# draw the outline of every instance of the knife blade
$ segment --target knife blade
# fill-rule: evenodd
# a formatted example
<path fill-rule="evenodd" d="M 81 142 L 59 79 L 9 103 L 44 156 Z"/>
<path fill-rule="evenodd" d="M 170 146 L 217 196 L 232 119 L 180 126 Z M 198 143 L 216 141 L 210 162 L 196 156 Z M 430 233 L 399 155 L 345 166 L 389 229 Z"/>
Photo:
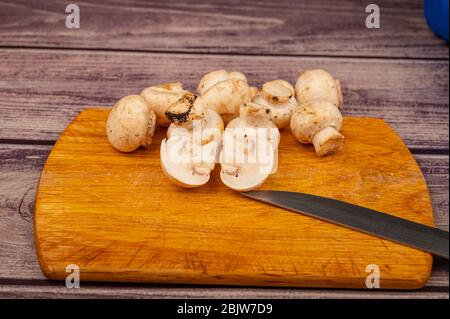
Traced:
<path fill-rule="evenodd" d="M 259 191 L 254 191 L 242 192 L 241 194 L 249 198 L 319 219 L 392 241 L 425 251 L 449 260 L 449 233 L 445 231 L 374 210 L 360 206 L 337 200 L 309 194 L 284 191 L 270 191 L 263 190 Z"/>

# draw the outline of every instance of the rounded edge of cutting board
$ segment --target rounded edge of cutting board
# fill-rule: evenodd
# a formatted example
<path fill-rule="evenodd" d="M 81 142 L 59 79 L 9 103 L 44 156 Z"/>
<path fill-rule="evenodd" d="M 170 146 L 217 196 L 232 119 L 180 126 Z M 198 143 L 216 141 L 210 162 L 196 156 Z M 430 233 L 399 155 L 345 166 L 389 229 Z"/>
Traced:
<path fill-rule="evenodd" d="M 71 125 L 75 123 L 80 115 L 84 112 L 95 109 L 102 109 L 100 108 L 94 108 L 88 107 L 78 112 L 74 118 L 66 127 L 56 140 L 46 160 L 39 176 L 38 183 L 36 190 L 35 205 L 34 220 L 33 225 L 36 253 L 39 265 L 42 272 L 46 278 L 54 280 L 62 279 L 54 272 L 52 267 L 46 262 L 44 255 L 41 248 L 41 241 L 39 237 L 39 233 L 38 229 L 41 225 L 38 225 L 40 217 L 38 216 L 42 213 L 40 209 L 40 198 L 41 194 L 40 190 L 42 178 L 45 173 L 49 158 L 54 154 L 55 148 L 66 133 L 69 129 Z M 108 107 L 103 109 L 109 109 Z"/>
<path fill-rule="evenodd" d="M 38 184 L 36 191 L 35 206 L 34 219 L 33 226 L 35 246 L 36 253 L 39 265 L 41 270 L 45 277 L 49 279 L 53 279 L 52 276 L 52 271 L 50 266 L 45 262 L 41 247 L 38 228 L 38 223 L 40 211 L 39 206 L 39 196 L 40 192 L 39 190 L 43 173 L 44 173 L 44 168 L 47 162 L 47 159 L 42 170 L 39 177 Z M 53 147 L 49 154 L 49 157 L 53 149 Z"/>
<path fill-rule="evenodd" d="M 43 212 L 41 208 L 41 194 L 40 192 L 41 182 L 45 177 L 45 173 L 48 161 L 54 156 L 55 148 L 57 148 L 61 139 L 63 139 L 69 130 L 70 126 L 76 123 L 81 113 L 89 111 L 91 109 L 85 109 L 75 118 L 63 132 L 56 142 L 49 155 L 40 176 L 35 201 L 35 215 L 34 226 L 37 256 L 42 271 L 47 278 L 60 280 L 65 278 L 63 265 L 59 265 L 54 269 L 46 260 L 45 254 L 42 250 L 40 234 L 39 230 L 41 226 L 40 222 Z M 238 280 L 228 279 L 232 282 L 223 281 L 210 278 L 204 278 L 198 283 L 209 284 L 239 285 L 261 286 L 284 286 L 307 287 L 322 287 L 345 288 L 365 288 L 363 287 L 354 286 L 355 284 L 348 283 L 349 287 L 345 287 L 340 284 L 334 284 L 330 282 L 327 286 L 315 283 L 303 285 L 283 282 L 278 283 L 274 281 L 270 284 L 264 283 L 259 284 L 251 280 L 248 283 L 244 280 L 239 284 Z M 147 273 L 146 278 L 138 280 L 132 275 L 124 273 L 118 275 L 108 271 L 104 272 L 109 275 L 106 279 L 97 273 L 88 274 L 84 278 L 88 280 L 98 281 L 111 280 L 115 281 L 134 282 L 136 281 L 158 283 L 156 282 L 179 283 L 189 283 L 189 282 L 165 280 L 161 279 L 165 276 L 158 277 L 158 274 Z M 425 253 L 426 257 L 426 270 L 419 276 L 417 275 L 413 278 L 403 279 L 406 281 L 402 283 L 396 282 L 396 287 L 388 287 L 383 289 L 396 289 L 413 290 L 422 288 L 427 282 L 431 273 L 432 263 L 433 260 L 431 255 Z M 402 147 L 407 152 L 408 156 L 414 160 L 415 169 L 420 175 L 421 181 L 424 185 L 427 191 L 427 200 L 432 210 L 431 201 L 427 185 L 424 177 L 416 161 L 409 150 L 395 131 L 382 119 L 376 119 L 382 122 L 395 134 L 397 139 L 401 141 Z M 434 224 L 434 219 L 432 215 L 433 221 Z"/>
<path fill-rule="evenodd" d="M 40 232 L 38 228 L 41 226 L 39 226 L 40 214 L 42 213 L 40 209 L 40 200 L 41 192 L 40 190 L 41 186 L 41 182 L 45 173 L 48 160 L 54 151 L 54 148 L 59 141 L 62 137 L 68 128 L 84 110 L 79 112 L 58 137 L 55 143 L 52 147 L 50 153 L 49 153 L 39 176 L 38 183 L 36 190 L 35 205 L 34 220 L 33 225 L 36 254 L 40 268 L 45 277 L 49 279 L 55 279 L 54 274 L 51 267 L 45 260 L 45 258 L 41 248 L 41 241 L 39 237 Z"/>
<path fill-rule="evenodd" d="M 381 118 L 376 118 L 381 121 L 393 132 L 396 137 L 401 143 L 402 146 L 407 153 L 409 157 L 413 161 L 416 171 L 420 174 L 421 181 L 424 186 L 426 190 L 427 201 L 428 201 L 432 214 L 431 218 L 432 222 L 427 225 L 435 227 L 434 209 L 432 205 L 431 195 L 430 194 L 428 185 L 421 169 L 417 161 L 401 137 L 385 120 Z M 432 272 L 433 261 L 433 257 L 431 253 L 425 252 L 424 253 L 427 257 L 427 264 L 428 268 L 424 276 L 416 280 L 416 286 L 411 286 L 410 290 L 415 290 L 424 288 L 427 283 L 428 282 Z"/>
<path fill-rule="evenodd" d="M 384 119 L 379 119 L 384 122 L 384 124 L 390 128 L 395 135 L 396 135 L 397 139 L 401 141 L 404 148 L 414 163 L 416 168 L 416 170 L 419 174 L 422 182 L 425 187 L 426 191 L 427 200 L 429 204 L 432 215 L 432 223 L 427 225 L 435 227 L 434 209 L 432 205 L 431 195 L 430 194 L 428 185 L 421 169 L 417 161 L 413 155 L 410 150 L 403 141 L 400 135 L 392 128 L 389 125 Z M 431 276 L 433 264 L 434 259 L 431 253 L 425 252 L 423 253 L 426 254 L 428 268 L 423 277 L 416 280 L 416 285 L 408 289 L 410 290 L 416 290 L 424 288 L 428 282 Z"/>

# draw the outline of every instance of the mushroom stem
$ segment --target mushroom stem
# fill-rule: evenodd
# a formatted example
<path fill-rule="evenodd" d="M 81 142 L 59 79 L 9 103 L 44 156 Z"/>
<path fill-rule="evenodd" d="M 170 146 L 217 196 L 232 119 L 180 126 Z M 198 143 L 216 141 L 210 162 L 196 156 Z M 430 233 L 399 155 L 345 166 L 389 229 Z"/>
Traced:
<path fill-rule="evenodd" d="M 235 166 L 229 164 L 223 163 L 221 169 L 224 174 L 227 174 L 231 176 L 238 177 L 239 172 L 239 168 Z"/>
<path fill-rule="evenodd" d="M 259 104 L 271 110 L 269 119 L 280 129 L 282 129 L 288 126 L 294 110 L 297 105 L 297 102 L 295 96 L 295 91 L 291 84 L 283 80 L 274 80 L 263 84 L 262 88 L 257 93 L 257 94 L 253 100 L 253 103 Z"/>
<path fill-rule="evenodd" d="M 212 165 L 212 167 L 206 163 L 199 163 L 197 164 L 193 164 L 192 166 L 193 170 L 193 174 L 204 176 L 209 175 L 211 171 L 214 167 L 214 165 Z"/>
<path fill-rule="evenodd" d="M 312 138 L 312 142 L 314 146 L 317 156 L 321 157 L 334 152 L 342 147 L 344 142 L 344 136 L 337 131 L 335 127 L 330 126 L 320 129 Z"/>

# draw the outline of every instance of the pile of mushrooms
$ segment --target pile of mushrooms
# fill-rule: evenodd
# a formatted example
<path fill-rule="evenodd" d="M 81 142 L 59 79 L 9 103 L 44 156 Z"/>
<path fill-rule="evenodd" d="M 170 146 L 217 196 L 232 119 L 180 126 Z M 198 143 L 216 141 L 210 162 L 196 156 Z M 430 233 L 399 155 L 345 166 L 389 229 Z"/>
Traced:
<path fill-rule="evenodd" d="M 110 112 L 106 125 L 107 139 L 113 147 L 122 152 L 131 152 L 142 146 L 147 147 L 151 144 L 156 125 L 167 127 L 167 137 L 161 142 L 160 158 L 163 171 L 175 185 L 189 188 L 202 186 L 208 182 L 216 164 L 220 161 L 220 178 L 227 187 L 237 191 L 246 191 L 259 187 L 272 174 L 276 173 L 278 166 L 278 147 L 280 140 L 279 130 L 289 127 L 296 139 L 305 144 L 313 144 L 316 154 L 320 157 L 333 153 L 343 146 L 344 136 L 339 133 L 342 126 L 342 116 L 339 110 L 343 104 L 340 82 L 323 70 L 317 69 L 303 72 L 299 77 L 294 88 L 289 82 L 279 79 L 264 83 L 260 89 L 249 86 L 245 75 L 239 72 L 222 70 L 213 71 L 203 76 L 197 87 L 198 96 L 186 90 L 180 82 L 167 83 L 146 88 L 138 95 L 130 95 L 119 100 Z"/>

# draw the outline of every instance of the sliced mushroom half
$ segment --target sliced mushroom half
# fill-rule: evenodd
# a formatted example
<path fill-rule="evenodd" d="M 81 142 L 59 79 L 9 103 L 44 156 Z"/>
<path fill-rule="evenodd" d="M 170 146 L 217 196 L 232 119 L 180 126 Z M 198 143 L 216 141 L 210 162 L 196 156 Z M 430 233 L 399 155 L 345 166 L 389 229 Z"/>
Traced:
<path fill-rule="evenodd" d="M 161 144 L 160 152 L 161 164 L 164 172 L 175 185 L 187 188 L 193 188 L 201 186 L 207 183 L 210 178 L 210 172 L 214 169 L 215 161 L 215 154 L 217 151 L 218 142 L 213 142 L 199 147 L 199 151 L 197 153 L 192 150 L 191 141 L 188 139 L 184 141 L 179 136 L 175 136 L 169 139 L 164 139 Z M 212 154 L 207 160 L 204 154 Z M 198 161 L 195 159 L 199 159 L 199 154 L 202 154 L 202 158 Z"/>
<path fill-rule="evenodd" d="M 162 142 L 161 147 L 161 163 L 166 174 L 176 185 L 184 187 L 196 187 L 201 186 L 208 182 L 210 176 L 210 172 L 213 170 L 218 157 L 218 149 L 221 144 L 222 134 L 224 126 L 222 119 L 217 113 L 210 109 L 203 108 L 203 106 L 196 103 L 197 99 L 194 95 L 189 93 L 184 95 L 177 101 L 170 106 L 166 112 L 166 116 L 172 123 L 169 127 L 167 133 L 167 139 Z"/>
<path fill-rule="evenodd" d="M 280 138 L 279 132 L 277 128 L 270 120 L 270 109 L 264 108 L 260 105 L 252 103 L 244 104 L 240 109 L 240 117 L 233 120 L 228 124 L 224 134 L 223 143 L 223 147 L 221 153 L 221 181 L 228 187 L 237 191 L 248 191 L 258 187 L 263 184 L 266 179 L 277 170 L 278 154 L 277 150 Z"/>

